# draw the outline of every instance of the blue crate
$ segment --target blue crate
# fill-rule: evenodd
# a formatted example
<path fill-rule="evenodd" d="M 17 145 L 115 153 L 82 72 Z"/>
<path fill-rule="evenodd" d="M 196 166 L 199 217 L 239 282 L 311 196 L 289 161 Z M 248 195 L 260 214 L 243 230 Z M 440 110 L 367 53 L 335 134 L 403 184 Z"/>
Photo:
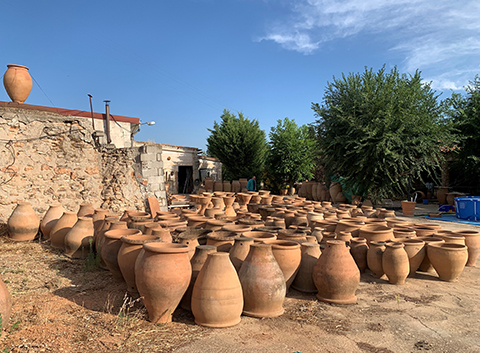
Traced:
<path fill-rule="evenodd" d="M 480 221 L 480 196 L 468 196 L 466 197 L 456 197 L 455 200 L 456 218 L 472 221 Z"/>
<path fill-rule="evenodd" d="M 439 205 L 439 207 L 438 211 L 441 212 L 453 212 L 454 210 L 454 206 L 452 205 Z"/>

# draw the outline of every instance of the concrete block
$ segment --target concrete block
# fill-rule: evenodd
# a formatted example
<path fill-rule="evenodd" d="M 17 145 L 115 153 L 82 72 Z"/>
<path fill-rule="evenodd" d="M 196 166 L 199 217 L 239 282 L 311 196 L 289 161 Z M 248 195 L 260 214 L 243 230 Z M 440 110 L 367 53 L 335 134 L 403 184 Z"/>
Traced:
<path fill-rule="evenodd" d="M 143 146 L 143 153 L 148 154 L 155 154 L 155 157 L 154 157 L 156 160 L 156 155 L 157 153 L 161 153 L 162 149 L 163 148 L 159 145 L 147 145 Z"/>
<path fill-rule="evenodd" d="M 148 176 L 150 177 L 146 177 L 148 184 L 159 184 L 163 183 L 163 176 Z"/>
<path fill-rule="evenodd" d="M 142 175 L 143 177 L 149 179 L 147 178 L 158 176 L 158 169 L 142 169 Z"/>
<path fill-rule="evenodd" d="M 151 161 L 156 161 L 156 154 L 142 154 L 140 155 L 140 159 L 142 162 Z"/>

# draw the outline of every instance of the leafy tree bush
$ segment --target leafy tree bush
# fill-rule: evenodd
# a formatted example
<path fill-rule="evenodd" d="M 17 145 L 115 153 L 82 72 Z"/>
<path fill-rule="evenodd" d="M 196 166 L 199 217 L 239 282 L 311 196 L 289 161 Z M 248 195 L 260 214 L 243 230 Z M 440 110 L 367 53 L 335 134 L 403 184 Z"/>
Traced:
<path fill-rule="evenodd" d="M 207 140 L 207 155 L 218 158 L 222 163 L 224 168 L 223 175 L 224 180 L 235 180 L 241 178 L 249 178 L 254 175 L 260 177 L 264 166 L 265 158 L 267 149 L 266 136 L 264 131 L 260 129 L 258 121 L 245 118 L 241 112 L 237 116 L 224 109 L 220 123 L 214 122 L 214 129 L 207 129 L 211 133 Z M 257 186 L 259 180 L 257 178 Z"/>
<path fill-rule="evenodd" d="M 316 142 L 313 129 L 305 125 L 299 126 L 292 120 L 285 118 L 283 121 L 278 119 L 276 127 L 271 127 L 269 135 L 269 150 L 267 154 L 266 172 L 274 193 L 288 185 L 291 189 L 294 183 L 303 180 L 312 178 L 315 167 L 314 163 Z"/>
<path fill-rule="evenodd" d="M 460 143 L 449 151 L 456 153 L 451 164 L 451 174 L 455 175 L 454 184 L 459 185 L 469 186 L 471 192 L 477 195 L 480 193 L 480 97 L 480 78 L 478 74 L 470 85 L 466 87 L 466 96 L 454 93 L 451 98 L 445 101 L 447 105 L 450 109 L 449 114 L 452 118 L 453 124 L 459 136 Z"/>
<path fill-rule="evenodd" d="M 377 72 L 366 68 L 363 73 L 350 74 L 327 84 L 322 105 L 312 103 L 312 108 L 317 116 L 316 125 L 323 165 L 328 176 L 336 174 L 342 177 L 347 186 L 357 185 L 364 189 L 367 196 L 375 201 L 401 194 L 405 195 L 411 179 L 422 179 L 422 174 L 432 176 L 439 169 L 442 158 L 441 147 L 449 144 L 452 138 L 444 117 L 442 107 L 437 100 L 438 96 L 428 83 L 422 82 L 419 70 L 413 75 L 400 74 L 396 67 L 387 73 L 385 66 Z"/>

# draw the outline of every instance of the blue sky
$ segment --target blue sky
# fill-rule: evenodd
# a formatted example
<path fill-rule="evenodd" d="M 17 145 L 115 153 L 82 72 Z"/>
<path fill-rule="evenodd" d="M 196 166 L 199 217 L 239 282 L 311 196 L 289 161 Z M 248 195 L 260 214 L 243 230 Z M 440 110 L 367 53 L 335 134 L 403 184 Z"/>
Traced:
<path fill-rule="evenodd" d="M 104 100 L 109 99 L 111 114 L 139 117 L 144 122 L 155 120 L 156 126 L 143 126 L 135 139 L 204 148 L 208 132 L 225 108 L 233 112 L 241 111 L 249 118 L 259 120 L 261 128 L 268 133 L 277 120 L 287 117 L 301 124 L 312 123 L 315 118 L 311 108 L 311 102 L 321 102 L 327 82 L 344 73 L 363 71 L 365 66 L 378 70 L 384 64 L 389 68 L 397 65 L 401 72 L 413 73 L 417 69 L 422 70 L 422 77 L 446 97 L 453 90 L 460 90 L 480 72 L 480 1 L 370 0 L 270 0 L 208 0 L 116 1 L 0 0 L 0 69 L 8 64 L 21 64 L 27 66 L 36 82 L 26 103 L 89 111 L 88 93 L 93 95 L 94 111 L 104 112 Z M 4 89 L 0 100 L 10 101 Z"/>

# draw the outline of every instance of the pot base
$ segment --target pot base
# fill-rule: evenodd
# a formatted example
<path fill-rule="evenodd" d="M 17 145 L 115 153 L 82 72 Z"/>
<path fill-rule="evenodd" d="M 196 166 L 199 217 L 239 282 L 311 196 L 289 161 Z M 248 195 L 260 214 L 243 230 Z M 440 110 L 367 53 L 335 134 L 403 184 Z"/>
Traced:
<path fill-rule="evenodd" d="M 242 314 L 243 315 L 251 317 L 260 318 L 271 318 L 281 316 L 285 311 L 282 307 L 282 310 L 277 312 L 271 313 L 260 314 L 258 313 L 246 311 L 243 311 Z"/>
<path fill-rule="evenodd" d="M 345 299 L 332 299 L 320 297 L 317 293 L 316 298 L 319 300 L 327 303 L 336 304 L 353 304 L 357 303 L 357 297 L 355 296 Z"/>
<path fill-rule="evenodd" d="M 195 319 L 195 323 L 201 326 L 213 328 L 225 328 L 234 326 L 240 323 L 241 319 L 241 318 L 235 320 L 234 321 L 217 324 L 203 323 L 196 320 Z"/>

